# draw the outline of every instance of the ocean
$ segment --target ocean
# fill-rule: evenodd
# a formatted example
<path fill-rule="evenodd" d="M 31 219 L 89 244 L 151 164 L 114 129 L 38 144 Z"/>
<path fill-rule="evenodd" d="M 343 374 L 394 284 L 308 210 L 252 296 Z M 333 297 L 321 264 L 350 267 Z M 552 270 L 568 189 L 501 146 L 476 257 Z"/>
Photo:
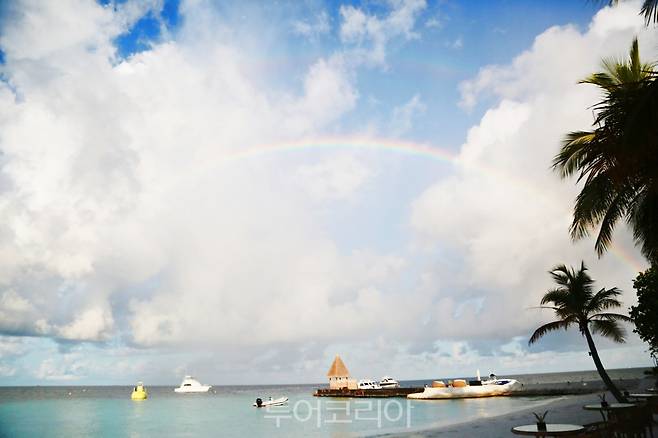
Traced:
<path fill-rule="evenodd" d="M 0 437 L 217 437 L 328 437 L 335 438 L 381 434 L 424 429 L 500 415 L 522 409 L 535 407 L 539 409 L 555 397 L 504 397 L 477 399 L 422 401 L 401 399 L 350 399 L 316 398 L 311 395 L 319 385 L 217 386 L 208 394 L 175 394 L 172 386 L 149 386 L 146 382 L 149 393 L 148 401 L 133 401 L 129 398 L 133 386 L 66 386 L 0 387 Z M 599 385 L 599 378 L 595 371 L 505 376 L 517 379 L 525 385 Z M 257 397 L 265 398 L 289 397 L 287 406 L 265 409 L 257 409 L 251 406 Z M 643 378 L 643 369 L 609 370 L 613 380 Z M 401 382 L 403 386 L 422 386 L 432 379 Z"/>

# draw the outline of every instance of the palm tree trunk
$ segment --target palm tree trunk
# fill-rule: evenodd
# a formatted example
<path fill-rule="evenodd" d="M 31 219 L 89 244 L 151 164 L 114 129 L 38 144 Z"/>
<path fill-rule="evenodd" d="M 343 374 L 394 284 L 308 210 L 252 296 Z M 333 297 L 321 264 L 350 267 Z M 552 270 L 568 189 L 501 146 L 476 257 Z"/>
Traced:
<path fill-rule="evenodd" d="M 604 368 L 601 361 L 594 343 L 593 339 L 589 330 L 587 326 L 585 326 L 583 332 L 586 338 L 590 351 L 591 355 L 596 367 L 599 374 L 607 388 L 613 395 L 618 402 L 623 403 L 628 402 L 618 388 L 616 387 Z"/>

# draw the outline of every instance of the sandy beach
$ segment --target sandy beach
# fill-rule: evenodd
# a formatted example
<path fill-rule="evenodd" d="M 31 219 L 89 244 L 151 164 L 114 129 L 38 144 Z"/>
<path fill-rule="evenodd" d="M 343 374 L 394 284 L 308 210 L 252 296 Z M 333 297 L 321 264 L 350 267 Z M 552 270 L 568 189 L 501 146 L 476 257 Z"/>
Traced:
<path fill-rule="evenodd" d="M 563 396 L 548 400 L 546 404 L 540 408 L 529 408 L 498 416 L 457 423 L 436 428 L 411 432 L 379 435 L 381 437 L 403 436 L 407 438 L 460 437 L 468 437 L 489 438 L 514 436 L 511 431 L 513 427 L 525 424 L 531 424 L 535 422 L 533 412 L 549 410 L 546 420 L 550 423 L 564 423 L 581 425 L 601 421 L 601 414 L 596 411 L 587 411 L 583 409 L 583 405 L 601 402 L 595 392 L 591 394 Z M 643 379 L 631 384 L 627 383 L 625 389 L 632 392 L 647 387 L 648 380 Z M 606 393 L 606 400 L 613 400 L 611 393 Z M 654 425 L 654 436 L 658 436 L 658 428 Z"/>

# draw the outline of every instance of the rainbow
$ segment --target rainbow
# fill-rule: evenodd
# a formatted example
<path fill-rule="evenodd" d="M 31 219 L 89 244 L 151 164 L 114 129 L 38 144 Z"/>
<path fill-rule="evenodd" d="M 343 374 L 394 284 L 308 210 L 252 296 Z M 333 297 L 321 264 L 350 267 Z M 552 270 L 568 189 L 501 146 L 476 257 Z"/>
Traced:
<path fill-rule="evenodd" d="M 458 153 L 437 146 L 397 139 L 363 137 L 353 136 L 347 137 L 333 136 L 335 137 L 311 138 L 284 142 L 252 145 L 229 153 L 224 157 L 225 164 L 238 160 L 252 159 L 272 154 L 314 151 L 359 150 L 378 152 L 387 152 L 420 159 L 427 159 L 446 164 L 452 167 L 459 166 L 462 162 Z M 539 188 L 530 186 L 526 180 L 501 172 L 492 166 L 474 165 L 476 170 L 500 181 L 504 181 L 522 190 L 531 192 L 535 196 L 541 198 L 547 198 L 545 191 Z"/>
<path fill-rule="evenodd" d="M 305 151 L 310 149 L 317 150 L 326 150 L 355 149 L 392 152 L 404 155 L 426 158 L 443 162 L 453 163 L 458 157 L 454 152 L 431 145 L 395 139 L 384 139 L 368 137 L 335 137 L 315 138 L 268 144 L 260 144 L 248 147 L 228 155 L 232 158 L 248 158 L 270 153 Z"/>
<path fill-rule="evenodd" d="M 408 140 L 352 136 L 348 137 L 334 136 L 335 137 L 312 138 L 274 143 L 252 145 L 227 154 L 224 158 L 224 165 L 239 160 L 248 160 L 272 154 L 289 153 L 309 151 L 362 150 L 380 152 L 386 152 L 424 159 L 428 159 L 454 166 L 460 166 L 460 156 L 453 151 L 424 143 L 417 143 Z M 544 198 L 548 197 L 544 190 L 538 187 L 533 187 L 526 181 L 515 176 L 503 173 L 493 167 L 478 165 L 477 170 L 496 179 L 505 181 L 520 189 L 532 192 L 533 196 Z M 631 269 L 634 275 L 647 268 L 643 259 L 626 248 L 618 244 L 612 243 L 608 250 Z M 570 210 L 564 212 L 572 215 Z"/>

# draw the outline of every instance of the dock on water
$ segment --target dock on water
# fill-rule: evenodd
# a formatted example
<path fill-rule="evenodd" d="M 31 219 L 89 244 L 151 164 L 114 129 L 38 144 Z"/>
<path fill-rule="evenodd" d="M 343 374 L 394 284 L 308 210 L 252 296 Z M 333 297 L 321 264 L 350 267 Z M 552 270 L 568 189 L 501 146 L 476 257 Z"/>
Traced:
<path fill-rule="evenodd" d="M 407 395 L 413 393 L 423 392 L 423 387 L 401 387 L 399 388 L 365 389 L 354 389 L 342 388 L 338 389 L 324 388 L 317 389 L 313 395 L 317 397 L 339 397 L 362 398 L 384 398 L 399 397 L 406 398 Z"/>
<path fill-rule="evenodd" d="M 364 389 L 353 389 L 343 388 L 339 389 L 321 388 L 317 389 L 313 395 L 317 397 L 333 397 L 356 398 L 392 398 L 397 397 L 404 398 L 409 394 L 423 392 L 424 387 L 402 387 L 400 388 Z M 532 385 L 517 389 L 505 395 L 514 397 L 523 396 L 548 396 L 579 395 L 598 392 L 606 389 L 595 386 L 591 387 L 564 386 L 552 387 L 545 385 Z"/>
<path fill-rule="evenodd" d="M 356 379 L 352 378 L 342 359 L 337 354 L 327 374 L 329 382 L 329 388 L 318 388 L 313 395 L 317 397 L 358 398 L 392 398 L 396 397 L 403 398 L 410 394 L 423 392 L 425 387 L 407 387 L 374 389 L 359 388 Z M 595 381 L 589 382 L 568 382 L 561 383 L 533 384 L 526 385 L 522 384 L 504 396 L 548 396 L 577 395 L 605 391 L 606 389 L 602 382 Z"/>

